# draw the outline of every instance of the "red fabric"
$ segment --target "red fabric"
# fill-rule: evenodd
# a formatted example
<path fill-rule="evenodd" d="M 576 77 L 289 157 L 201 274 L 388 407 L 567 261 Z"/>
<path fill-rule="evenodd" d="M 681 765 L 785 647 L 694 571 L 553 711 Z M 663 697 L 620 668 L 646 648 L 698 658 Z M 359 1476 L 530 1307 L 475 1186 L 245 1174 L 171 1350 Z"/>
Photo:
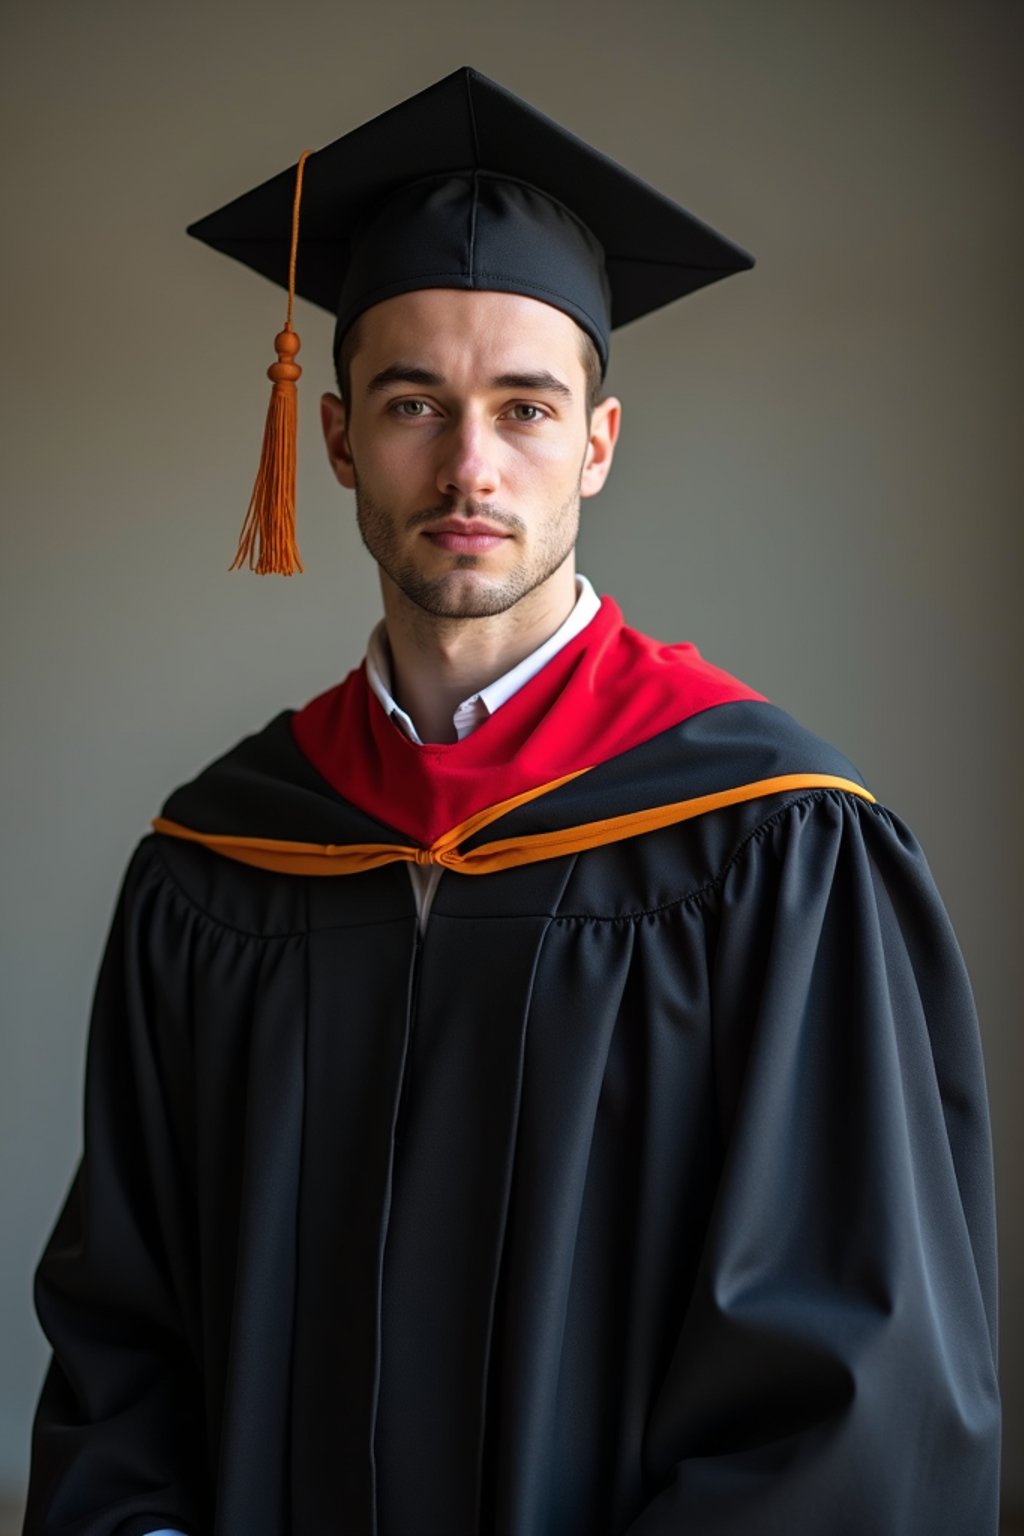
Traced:
<path fill-rule="evenodd" d="M 324 778 L 351 804 L 424 846 L 484 808 L 578 770 L 604 762 L 709 707 L 738 700 L 758 700 L 764 697 L 703 659 L 691 643 L 665 645 L 626 626 L 617 604 L 606 595 L 595 618 L 518 692 L 460 743 L 416 745 L 387 715 L 366 680 L 365 663 L 292 716 L 292 730 L 298 747 Z"/>

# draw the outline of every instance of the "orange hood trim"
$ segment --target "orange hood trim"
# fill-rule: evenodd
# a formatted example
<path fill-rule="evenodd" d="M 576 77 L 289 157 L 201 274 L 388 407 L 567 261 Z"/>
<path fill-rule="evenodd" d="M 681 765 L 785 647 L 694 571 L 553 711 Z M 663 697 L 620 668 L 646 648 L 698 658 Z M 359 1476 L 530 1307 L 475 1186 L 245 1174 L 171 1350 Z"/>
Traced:
<path fill-rule="evenodd" d="M 805 789 L 837 789 L 876 804 L 874 795 L 852 780 L 828 774 L 789 774 L 760 780 L 726 790 L 557 830 L 502 839 L 460 852 L 460 846 L 484 828 L 520 806 L 553 791 L 590 770 L 582 769 L 488 807 L 441 835 L 428 847 L 388 843 L 322 844 L 200 832 L 159 816 L 151 822 L 155 832 L 204 845 L 227 858 L 270 871 L 294 875 L 350 875 L 395 862 L 440 865 L 461 874 L 481 875 L 599 847 L 674 825 L 724 807 L 762 797 Z"/>

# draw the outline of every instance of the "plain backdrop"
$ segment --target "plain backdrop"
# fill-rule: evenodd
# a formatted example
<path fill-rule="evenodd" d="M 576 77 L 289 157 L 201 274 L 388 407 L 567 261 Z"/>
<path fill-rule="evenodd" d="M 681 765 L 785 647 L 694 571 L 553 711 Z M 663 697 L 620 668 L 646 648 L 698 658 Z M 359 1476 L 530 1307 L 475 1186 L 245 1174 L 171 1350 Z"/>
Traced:
<path fill-rule="evenodd" d="M 976 984 L 990 1084 L 1001 1208 L 1007 1508 L 1024 1506 L 1022 1042 L 1020 639 L 1022 6 L 1014 0 L 751 0 L 385 4 L 8 0 L 2 25 L 3 589 L 3 1031 L 0 1070 L 0 1480 L 16 1495 L 26 1477 L 29 1425 L 47 1354 L 31 1308 L 31 1273 L 69 1182 L 80 1146 L 82 1069 L 90 994 L 124 863 L 170 789 L 243 735 L 338 680 L 360 657 L 379 604 L 374 572 L 318 443 L 316 396 L 331 384 L 329 318 L 301 304 L 299 537 L 307 574 L 288 580 L 227 573 L 257 461 L 281 292 L 183 235 L 187 223 L 464 63 L 490 74 L 755 253 L 758 266 L 615 333 L 608 387 L 624 401 L 623 432 L 609 485 L 585 506 L 579 565 L 644 631 L 690 641 L 842 748 L 924 843 Z"/>

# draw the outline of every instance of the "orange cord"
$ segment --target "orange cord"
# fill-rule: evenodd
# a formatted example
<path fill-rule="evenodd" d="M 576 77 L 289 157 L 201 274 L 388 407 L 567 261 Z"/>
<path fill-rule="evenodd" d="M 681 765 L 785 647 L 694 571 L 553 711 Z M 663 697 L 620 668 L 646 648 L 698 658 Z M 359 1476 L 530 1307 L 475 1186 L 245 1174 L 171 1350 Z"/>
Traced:
<path fill-rule="evenodd" d="M 288 280 L 288 303 L 285 330 L 292 330 L 292 321 L 295 287 L 299 226 L 299 218 L 305 162 L 311 152 L 303 151 L 299 158 L 296 170 L 296 179 L 293 200 L 291 238 Z"/>
<path fill-rule="evenodd" d="M 439 865 L 465 875 L 481 875 L 603 846 L 687 821 L 721 808 L 776 794 L 811 789 L 829 789 L 851 794 L 875 804 L 875 798 L 865 787 L 844 778 L 826 774 L 804 773 L 777 776 L 702 796 L 562 829 L 499 840 L 461 853 L 459 845 L 513 809 L 556 789 L 587 770 L 578 771 L 485 809 L 438 838 L 428 849 L 411 845 L 378 843 L 330 845 L 198 832 L 162 817 L 150 823 L 158 833 L 205 845 L 225 857 L 268 870 L 288 874 L 321 875 L 353 874 L 398 861 Z"/>

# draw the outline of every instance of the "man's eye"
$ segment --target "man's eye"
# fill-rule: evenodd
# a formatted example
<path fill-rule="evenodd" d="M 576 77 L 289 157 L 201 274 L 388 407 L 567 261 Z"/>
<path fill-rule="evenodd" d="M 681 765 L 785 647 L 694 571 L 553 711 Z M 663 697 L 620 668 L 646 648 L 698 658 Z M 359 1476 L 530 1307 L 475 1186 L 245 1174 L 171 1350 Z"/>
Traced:
<path fill-rule="evenodd" d="M 519 403 L 512 407 L 512 412 L 532 412 L 537 414 L 529 416 L 524 416 L 520 415 L 516 419 L 526 422 L 531 422 L 544 419 L 546 413 L 539 407 L 535 405 L 524 403 Z"/>
<path fill-rule="evenodd" d="M 402 416 L 416 417 L 423 416 L 428 408 L 427 402 L 420 400 L 401 400 L 394 403 L 391 408 L 395 413 Z M 409 406 L 413 409 L 405 409 Z"/>

